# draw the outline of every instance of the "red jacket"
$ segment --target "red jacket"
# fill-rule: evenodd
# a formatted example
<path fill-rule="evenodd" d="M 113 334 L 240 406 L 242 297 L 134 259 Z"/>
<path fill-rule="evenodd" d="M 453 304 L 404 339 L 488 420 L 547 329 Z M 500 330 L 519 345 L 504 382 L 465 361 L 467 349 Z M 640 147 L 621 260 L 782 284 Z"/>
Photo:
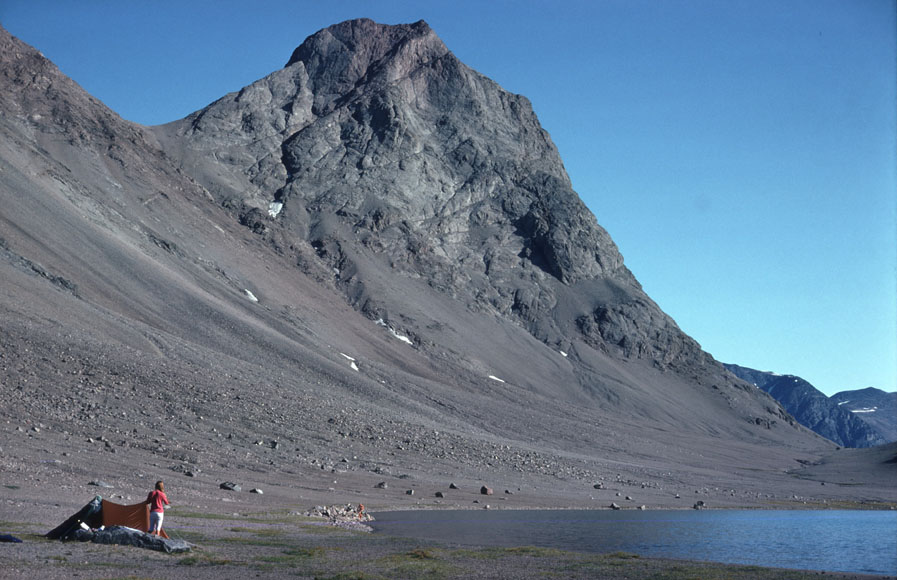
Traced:
<path fill-rule="evenodd" d="M 164 506 L 170 504 L 164 492 L 157 490 L 153 490 L 148 494 L 147 501 L 151 506 L 150 511 L 153 512 L 164 512 Z"/>

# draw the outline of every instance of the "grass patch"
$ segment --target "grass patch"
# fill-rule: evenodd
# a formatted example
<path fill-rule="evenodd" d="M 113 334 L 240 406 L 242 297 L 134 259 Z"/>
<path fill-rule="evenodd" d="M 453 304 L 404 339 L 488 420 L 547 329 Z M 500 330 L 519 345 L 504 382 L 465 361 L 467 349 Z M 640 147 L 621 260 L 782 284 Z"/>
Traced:
<path fill-rule="evenodd" d="M 226 559 L 217 557 L 207 553 L 195 552 L 189 556 L 185 556 L 178 561 L 178 565 L 187 566 L 221 566 L 244 565 L 245 562 Z"/>
<path fill-rule="evenodd" d="M 550 557 L 555 558 L 567 555 L 568 553 L 562 550 L 554 548 L 547 548 L 531 546 L 522 546 L 504 549 L 508 555 L 520 555 L 532 557 L 543 558 Z"/>
<path fill-rule="evenodd" d="M 217 538 L 209 542 L 211 543 L 223 545 L 235 544 L 259 547 L 289 547 L 293 544 L 287 539 L 279 539 L 267 537 L 250 537 L 242 536 L 238 537 Z"/>
<path fill-rule="evenodd" d="M 5 532 L 17 531 L 22 532 L 28 529 L 31 529 L 38 526 L 36 524 L 24 522 L 0 521 L 0 528 Z"/>
<path fill-rule="evenodd" d="M 343 528 L 340 527 L 321 523 L 323 524 L 307 524 L 301 525 L 301 529 L 302 533 L 315 534 L 340 534 L 351 535 L 368 536 L 369 534 L 361 531 Z"/>
<path fill-rule="evenodd" d="M 331 576 L 316 576 L 316 580 L 383 580 L 384 576 L 365 574 L 367 573 L 356 571 L 344 572 Z"/>
<path fill-rule="evenodd" d="M 438 579 L 459 577 L 459 570 L 446 559 L 444 551 L 431 548 L 416 548 L 407 552 L 391 554 L 382 557 L 375 563 L 378 567 L 382 567 L 386 576 L 390 578 L 397 577 L 428 578 Z"/>
<path fill-rule="evenodd" d="M 531 546 L 521 546 L 519 547 L 492 547 L 476 549 L 461 549 L 452 551 L 451 555 L 461 558 L 481 559 L 485 560 L 524 556 L 535 558 L 558 558 L 570 556 L 572 554 L 556 548 L 546 548 Z"/>
<path fill-rule="evenodd" d="M 189 530 L 181 530 L 177 529 L 173 531 L 170 529 L 167 530 L 172 538 L 185 540 L 191 543 L 198 543 L 206 541 L 209 539 L 207 535 L 201 532 Z"/>
<path fill-rule="evenodd" d="M 897 502 L 869 500 L 828 500 L 824 502 L 821 500 L 809 500 L 805 501 L 791 500 L 771 500 L 766 502 L 770 506 L 783 509 L 795 509 L 800 510 L 804 509 L 823 510 L 897 510 Z"/>
<path fill-rule="evenodd" d="M 325 549 L 320 547 L 312 548 L 293 548 L 284 550 L 282 554 L 269 556 L 260 556 L 255 558 L 255 560 L 267 563 L 293 567 L 307 562 L 317 557 L 321 556 L 325 553 Z"/>
<path fill-rule="evenodd" d="M 778 570 L 752 566 L 736 566 L 716 565 L 708 566 L 683 564 L 681 565 L 670 565 L 661 570 L 656 570 L 643 576 L 648 580 L 804 580 L 811 577 L 810 573 L 798 571 Z"/>
<path fill-rule="evenodd" d="M 612 559 L 625 560 L 638 559 L 642 556 L 636 554 L 620 551 L 615 552 L 604 555 L 604 558 Z"/>
<path fill-rule="evenodd" d="M 219 520 L 234 521 L 243 520 L 243 516 L 226 515 L 202 512 L 182 512 L 171 509 L 166 514 L 167 516 L 172 517 L 210 520 Z"/>
<path fill-rule="evenodd" d="M 237 527 L 231 527 L 228 531 L 239 533 L 249 533 L 259 537 L 265 537 L 270 538 L 284 535 L 285 531 L 275 528 L 259 528 Z"/>

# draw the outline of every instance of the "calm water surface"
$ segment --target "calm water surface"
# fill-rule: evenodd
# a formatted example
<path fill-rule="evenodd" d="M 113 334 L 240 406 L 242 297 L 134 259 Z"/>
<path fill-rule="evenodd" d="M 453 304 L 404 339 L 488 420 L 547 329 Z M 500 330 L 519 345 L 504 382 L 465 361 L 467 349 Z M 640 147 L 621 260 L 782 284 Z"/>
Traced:
<path fill-rule="evenodd" d="M 818 511 L 752 510 L 668 511 L 459 510 L 455 511 L 409 511 L 376 513 L 372 524 L 376 532 L 467 546 L 536 546 L 597 553 L 623 551 L 648 556 L 811 570 L 897 575 L 897 511 Z"/>

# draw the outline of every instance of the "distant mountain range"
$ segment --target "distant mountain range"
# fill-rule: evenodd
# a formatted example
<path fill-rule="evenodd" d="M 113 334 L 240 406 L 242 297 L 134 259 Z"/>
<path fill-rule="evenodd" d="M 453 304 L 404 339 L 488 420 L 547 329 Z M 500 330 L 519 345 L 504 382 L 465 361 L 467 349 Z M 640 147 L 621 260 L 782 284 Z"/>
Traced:
<path fill-rule="evenodd" d="M 876 388 L 871 387 L 863 389 L 838 392 L 829 400 L 852 413 L 856 417 L 877 430 L 888 442 L 897 441 L 897 392 L 886 392 Z"/>
<path fill-rule="evenodd" d="M 890 393 L 874 388 L 840 392 L 829 398 L 804 379 L 793 375 L 784 375 L 752 369 L 733 364 L 725 364 L 726 368 L 738 377 L 755 385 L 778 400 L 798 422 L 836 443 L 845 447 L 869 447 L 897 440 L 897 392 Z"/>

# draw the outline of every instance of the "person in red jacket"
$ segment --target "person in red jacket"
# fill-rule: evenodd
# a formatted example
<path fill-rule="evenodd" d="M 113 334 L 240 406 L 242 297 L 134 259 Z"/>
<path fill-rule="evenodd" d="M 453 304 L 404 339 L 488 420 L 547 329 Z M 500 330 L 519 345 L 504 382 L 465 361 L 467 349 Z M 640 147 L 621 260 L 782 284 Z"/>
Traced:
<path fill-rule="evenodd" d="M 164 484 L 162 480 L 158 480 L 155 485 L 155 489 L 149 493 L 146 502 L 150 507 L 150 528 L 149 533 L 152 535 L 159 535 L 161 531 L 164 514 L 164 509 L 170 507 L 168 499 L 164 491 Z"/>

